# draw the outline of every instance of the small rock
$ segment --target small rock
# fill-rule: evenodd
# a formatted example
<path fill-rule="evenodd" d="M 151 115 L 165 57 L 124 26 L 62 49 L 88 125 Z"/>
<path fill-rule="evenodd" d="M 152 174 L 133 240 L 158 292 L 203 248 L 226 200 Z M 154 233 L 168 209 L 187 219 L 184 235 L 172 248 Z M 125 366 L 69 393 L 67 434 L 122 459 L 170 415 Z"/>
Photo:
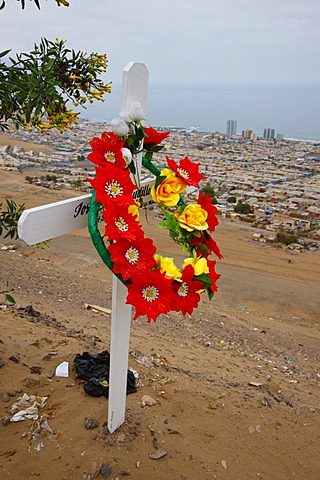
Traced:
<path fill-rule="evenodd" d="M 141 464 L 140 461 L 136 461 L 136 468 L 139 469 Z"/>
<path fill-rule="evenodd" d="M 252 386 L 256 387 L 260 387 L 264 384 L 263 383 L 251 381 L 250 383 L 249 381 L 249 385 Z"/>
<path fill-rule="evenodd" d="M 161 449 L 160 449 L 156 451 L 152 454 L 148 456 L 152 459 L 153 459 L 157 460 L 167 455 L 167 452 L 165 450 Z"/>
<path fill-rule="evenodd" d="M 2 419 L 2 425 L 4 426 L 8 426 L 10 423 L 10 418 L 8 417 L 6 417 Z"/>
<path fill-rule="evenodd" d="M 88 429 L 94 429 L 98 427 L 98 421 L 96 419 L 92 418 L 85 417 L 85 427 Z"/>
<path fill-rule="evenodd" d="M 93 462 L 92 465 L 90 475 L 90 479 L 92 479 L 96 478 L 100 475 L 102 464 L 102 463 Z"/>
<path fill-rule="evenodd" d="M 225 460 L 222 460 L 221 463 L 223 467 L 223 468 L 227 469 L 227 464 Z"/>
<path fill-rule="evenodd" d="M 100 472 L 102 477 L 105 479 L 109 478 L 112 472 L 112 468 L 104 464 L 101 467 Z"/>
<path fill-rule="evenodd" d="M 15 354 L 11 356 L 10 355 L 9 360 L 10 360 L 14 362 L 15 363 L 19 363 L 20 359 L 20 355 L 19 354 Z"/>
<path fill-rule="evenodd" d="M 119 475 L 124 477 L 125 476 L 130 476 L 130 472 L 123 470 L 119 472 Z"/>
<path fill-rule="evenodd" d="M 52 359 L 53 356 L 55 356 L 51 353 L 49 353 L 47 354 L 41 359 L 47 361 Z"/>
<path fill-rule="evenodd" d="M 14 390 L 10 390 L 7 392 L 10 397 L 15 397 L 17 393 L 19 393 L 22 391 L 19 389 L 20 390 L 16 389 L 12 389 Z"/>
<path fill-rule="evenodd" d="M 4 402 L 8 402 L 10 401 L 10 397 L 8 393 L 4 393 L 2 397 L 1 396 L 1 401 Z"/>
<path fill-rule="evenodd" d="M 1 357 L 0 358 L 0 368 L 4 367 L 5 364 Z"/>
<path fill-rule="evenodd" d="M 40 383 L 40 376 L 38 375 L 31 375 L 30 377 L 26 377 L 24 381 L 27 388 L 32 388 L 39 385 Z"/>
<path fill-rule="evenodd" d="M 124 443 L 126 436 L 125 434 L 120 434 L 117 439 L 117 442 L 120 444 Z"/>
<path fill-rule="evenodd" d="M 248 428 L 249 433 L 252 434 L 256 431 L 255 427 L 251 426 Z"/>
<path fill-rule="evenodd" d="M 155 400 L 151 397 L 147 395 L 143 395 L 140 402 L 142 407 L 148 406 L 152 406 L 157 404 L 157 401 Z"/>
<path fill-rule="evenodd" d="M 26 313 L 31 316 L 34 317 L 39 317 L 41 315 L 40 312 L 34 310 L 32 306 L 30 305 L 24 308 L 25 313 Z"/>

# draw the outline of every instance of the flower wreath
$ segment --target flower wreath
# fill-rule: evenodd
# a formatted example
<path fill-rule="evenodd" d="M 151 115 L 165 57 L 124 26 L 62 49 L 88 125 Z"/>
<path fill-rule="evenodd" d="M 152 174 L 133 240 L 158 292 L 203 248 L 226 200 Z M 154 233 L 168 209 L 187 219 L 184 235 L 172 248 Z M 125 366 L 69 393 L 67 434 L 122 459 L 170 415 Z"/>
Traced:
<path fill-rule="evenodd" d="M 199 173 L 199 165 L 190 161 L 188 157 L 182 158 L 178 164 L 167 156 L 167 167 L 160 172 L 151 160 L 154 153 L 162 149 L 161 142 L 169 136 L 169 132 L 161 133 L 150 127 L 144 127 L 142 123 L 143 117 L 141 106 L 138 102 L 134 102 L 128 112 L 122 112 L 119 117 L 111 122 L 111 131 L 102 133 L 101 138 L 95 137 L 90 142 L 92 151 L 87 158 L 96 164 L 96 177 L 88 180 L 94 188 L 89 213 L 89 230 L 94 244 L 102 259 L 117 277 L 126 285 L 128 292 L 126 303 L 135 306 L 135 319 L 142 315 L 146 315 L 149 322 L 156 319 L 159 314 L 171 311 L 181 311 L 183 315 L 191 314 L 198 305 L 201 292 L 207 291 L 210 301 L 217 289 L 216 282 L 220 276 L 215 270 L 216 262 L 208 258 L 212 252 L 221 259 L 222 255 L 211 235 L 218 223 L 215 206 L 213 206 L 209 194 L 203 196 L 200 189 L 196 204 L 187 204 L 183 198 L 188 186 L 199 188 L 199 181 L 206 178 Z M 143 152 L 142 165 L 156 176 L 151 192 L 152 198 L 161 208 L 163 219 L 158 227 L 168 229 L 172 239 L 181 246 L 181 250 L 189 255 L 184 261 L 181 270 L 175 265 L 173 258 L 164 257 L 156 253 L 156 248 L 151 238 L 146 238 L 139 220 L 139 204 L 134 198 L 133 194 L 141 184 L 136 163 L 138 154 Z M 105 222 L 105 230 L 103 238 L 97 228 L 98 217 L 101 211 Z M 105 238 L 108 242 L 108 248 L 104 242 Z"/>

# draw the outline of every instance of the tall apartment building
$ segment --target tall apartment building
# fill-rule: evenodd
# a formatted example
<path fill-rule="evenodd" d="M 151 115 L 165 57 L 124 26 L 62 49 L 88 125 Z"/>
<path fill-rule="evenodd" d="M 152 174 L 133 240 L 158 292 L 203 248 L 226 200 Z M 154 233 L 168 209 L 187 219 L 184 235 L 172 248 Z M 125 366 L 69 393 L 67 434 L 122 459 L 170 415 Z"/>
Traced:
<path fill-rule="evenodd" d="M 275 129 L 267 128 L 265 129 L 264 130 L 263 138 L 269 140 L 274 140 L 275 138 Z"/>
<path fill-rule="evenodd" d="M 243 138 L 248 139 L 255 141 L 257 140 L 257 134 L 253 131 L 250 129 L 244 129 L 246 130 L 242 130 L 242 134 Z"/>
<path fill-rule="evenodd" d="M 276 138 L 276 139 L 278 142 L 283 140 L 284 138 L 284 134 L 282 133 L 277 133 Z"/>
<path fill-rule="evenodd" d="M 237 131 L 237 121 L 235 120 L 228 120 L 227 123 L 227 135 L 236 135 Z"/>

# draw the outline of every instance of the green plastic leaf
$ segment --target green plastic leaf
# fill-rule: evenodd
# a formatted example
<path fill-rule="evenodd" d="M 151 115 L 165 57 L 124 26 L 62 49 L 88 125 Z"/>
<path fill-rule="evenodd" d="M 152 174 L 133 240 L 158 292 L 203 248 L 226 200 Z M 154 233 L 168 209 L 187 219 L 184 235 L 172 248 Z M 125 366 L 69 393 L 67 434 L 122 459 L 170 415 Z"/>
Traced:
<path fill-rule="evenodd" d="M 134 176 L 136 173 L 136 169 L 135 165 L 133 161 L 132 160 L 128 166 L 130 171 Z"/>
<path fill-rule="evenodd" d="M 159 175 L 159 177 L 158 175 L 155 181 L 155 188 L 156 188 L 168 177 L 164 176 Z"/>
<path fill-rule="evenodd" d="M 210 291 L 212 290 L 207 289 L 208 297 L 210 301 L 212 300 L 214 296 L 214 292 Z"/>
<path fill-rule="evenodd" d="M 199 280 L 205 283 L 205 287 L 203 288 L 207 288 L 211 286 L 212 284 L 212 282 L 210 278 L 207 274 L 203 273 L 200 275 L 198 275 L 194 277 L 194 279 Z"/>

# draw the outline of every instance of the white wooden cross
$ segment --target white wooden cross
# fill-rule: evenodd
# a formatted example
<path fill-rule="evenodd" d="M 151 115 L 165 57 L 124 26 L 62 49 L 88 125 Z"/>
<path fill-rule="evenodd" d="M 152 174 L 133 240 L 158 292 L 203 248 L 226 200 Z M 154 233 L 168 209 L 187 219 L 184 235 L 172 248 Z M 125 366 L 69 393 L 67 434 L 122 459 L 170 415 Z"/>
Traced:
<path fill-rule="evenodd" d="M 109 390 L 108 411 L 108 429 L 112 433 L 124 422 L 125 416 L 127 379 L 131 313 L 132 307 L 125 303 L 127 292 L 126 288 L 113 274 L 111 329 Z M 30 245 L 66 234 L 86 226 L 91 194 L 86 195 L 33 208 L 24 211 L 19 220 L 18 227 L 18 234 L 20 238 Z M 146 109 L 148 82 L 148 70 L 143 63 L 130 62 L 123 70 L 122 85 L 121 111 L 126 111 L 134 101 L 139 101 L 145 114 Z M 137 160 L 139 172 L 141 169 L 141 161 L 142 153 Z M 147 201 L 152 197 L 145 193 L 142 200 Z M 154 182 L 141 183 L 141 187 Z"/>

